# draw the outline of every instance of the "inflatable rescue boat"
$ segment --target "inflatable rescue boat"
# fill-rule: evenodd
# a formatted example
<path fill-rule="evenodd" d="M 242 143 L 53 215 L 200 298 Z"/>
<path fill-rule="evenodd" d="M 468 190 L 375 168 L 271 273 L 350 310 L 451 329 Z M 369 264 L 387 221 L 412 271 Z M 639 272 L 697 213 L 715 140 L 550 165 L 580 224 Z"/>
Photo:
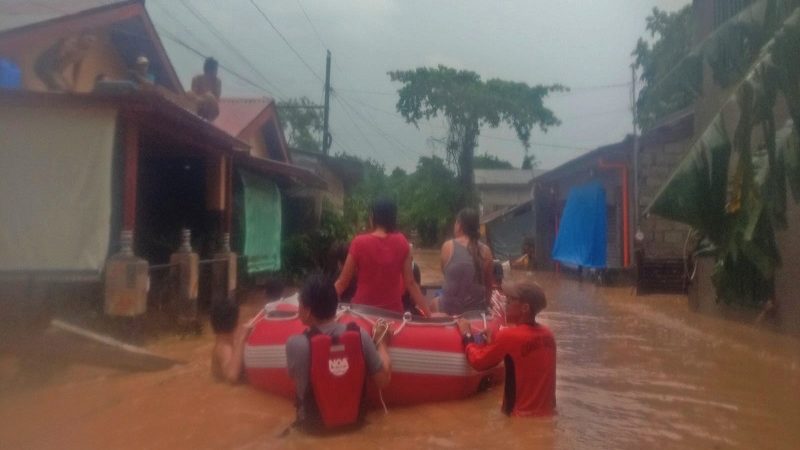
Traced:
<path fill-rule="evenodd" d="M 367 393 L 373 406 L 379 404 L 379 394 L 387 405 L 404 405 L 460 399 L 472 395 L 484 387 L 501 381 L 504 374 L 502 365 L 483 372 L 472 369 L 465 356 L 461 337 L 454 318 L 421 318 L 408 313 L 404 315 L 362 305 L 341 304 L 335 319 L 341 323 L 354 322 L 370 333 L 376 320 L 381 318 L 389 322 L 391 333 L 388 350 L 392 365 L 391 383 L 379 393 L 371 382 Z M 293 298 L 268 303 L 255 319 L 244 351 L 244 364 L 249 383 L 257 388 L 292 399 L 295 395 L 294 384 L 288 375 L 285 351 L 285 343 L 291 335 L 302 333 L 306 327 L 299 321 L 297 299 Z M 471 321 L 473 330 L 496 332 L 502 321 L 495 313 L 469 312 L 461 316 Z"/>

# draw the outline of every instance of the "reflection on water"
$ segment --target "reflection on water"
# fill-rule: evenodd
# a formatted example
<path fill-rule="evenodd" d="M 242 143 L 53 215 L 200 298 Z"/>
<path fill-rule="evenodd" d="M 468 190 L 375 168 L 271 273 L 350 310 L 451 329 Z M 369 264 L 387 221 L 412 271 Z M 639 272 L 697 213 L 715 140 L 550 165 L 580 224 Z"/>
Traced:
<path fill-rule="evenodd" d="M 798 448 L 800 441 L 800 344 L 797 340 L 687 312 L 684 298 L 667 296 L 633 297 L 630 288 L 601 288 L 547 275 L 541 278 L 551 300 L 541 320 L 554 330 L 558 347 L 557 391 L 558 415 L 549 419 L 508 419 L 499 412 L 501 387 L 463 401 L 392 409 L 385 415 L 377 410 L 369 415 L 369 425 L 358 433 L 323 439 L 296 435 L 277 437 L 294 417 L 291 403 L 241 386 L 231 387 L 213 383 L 208 375 L 209 338 L 161 342 L 155 349 L 191 361 L 186 365 L 156 374 L 129 374 L 76 367 L 64 372 L 63 378 L 45 387 L 3 393 L 0 399 L 0 440 L 5 448 L 309 448 L 493 448 L 501 445 L 512 448 Z"/>

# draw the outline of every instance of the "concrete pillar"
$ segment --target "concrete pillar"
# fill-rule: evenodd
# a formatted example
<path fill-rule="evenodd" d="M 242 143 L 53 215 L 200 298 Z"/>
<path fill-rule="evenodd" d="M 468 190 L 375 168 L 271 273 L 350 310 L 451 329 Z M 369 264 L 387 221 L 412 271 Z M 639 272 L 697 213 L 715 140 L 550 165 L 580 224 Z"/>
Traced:
<path fill-rule="evenodd" d="M 177 310 L 179 325 L 195 325 L 197 321 L 198 304 L 199 260 L 199 255 L 192 250 L 191 243 L 191 231 L 184 228 L 181 232 L 181 245 L 177 252 L 173 253 L 170 258 L 171 270 L 171 278 L 175 284 L 174 297 L 174 303 Z"/>
<path fill-rule="evenodd" d="M 222 249 L 214 255 L 215 262 L 212 266 L 212 290 L 212 302 L 224 301 L 233 299 L 237 284 L 238 257 L 236 253 L 232 252 L 230 246 L 230 233 L 224 233 L 222 239 Z"/>
<path fill-rule="evenodd" d="M 133 239 L 133 231 L 124 229 L 121 233 L 120 243 L 121 247 L 118 253 L 107 259 L 105 271 L 105 294 L 104 311 L 108 316 L 133 317 L 146 313 L 147 299 L 149 288 L 149 273 L 147 261 L 135 256 L 132 249 Z"/>

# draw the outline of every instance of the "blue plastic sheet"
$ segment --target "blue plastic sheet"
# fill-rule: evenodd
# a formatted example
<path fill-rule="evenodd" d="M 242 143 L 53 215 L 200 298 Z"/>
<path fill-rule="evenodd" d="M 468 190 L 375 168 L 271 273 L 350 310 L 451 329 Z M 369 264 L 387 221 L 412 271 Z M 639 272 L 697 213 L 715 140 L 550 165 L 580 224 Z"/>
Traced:
<path fill-rule="evenodd" d="M 552 252 L 552 258 L 566 265 L 593 268 L 605 268 L 607 264 L 607 222 L 605 198 L 605 191 L 599 183 L 595 182 L 572 188 L 569 193 L 565 207 L 559 226 L 558 233 Z"/>

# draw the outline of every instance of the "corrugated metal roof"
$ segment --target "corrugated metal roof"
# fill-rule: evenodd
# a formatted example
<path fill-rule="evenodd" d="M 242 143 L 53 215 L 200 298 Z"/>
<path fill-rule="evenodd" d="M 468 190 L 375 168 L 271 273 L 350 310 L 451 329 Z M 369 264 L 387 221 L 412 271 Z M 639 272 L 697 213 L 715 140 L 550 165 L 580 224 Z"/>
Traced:
<path fill-rule="evenodd" d="M 6 31 L 37 23 L 72 15 L 96 8 L 130 2 L 130 0 L 42 0 L 38 1 L 28 0 L 1 0 L 0 5 L 0 32 Z"/>
<path fill-rule="evenodd" d="M 474 169 L 475 185 L 523 185 L 527 184 L 535 177 L 547 171 L 540 169 L 535 169 L 531 170 L 525 169 Z"/>
<path fill-rule="evenodd" d="M 261 98 L 221 98 L 219 102 L 219 116 L 213 121 L 214 125 L 232 135 L 238 137 L 241 132 L 257 118 L 259 114 L 267 108 L 274 101 L 270 98 L 265 97 Z"/>

